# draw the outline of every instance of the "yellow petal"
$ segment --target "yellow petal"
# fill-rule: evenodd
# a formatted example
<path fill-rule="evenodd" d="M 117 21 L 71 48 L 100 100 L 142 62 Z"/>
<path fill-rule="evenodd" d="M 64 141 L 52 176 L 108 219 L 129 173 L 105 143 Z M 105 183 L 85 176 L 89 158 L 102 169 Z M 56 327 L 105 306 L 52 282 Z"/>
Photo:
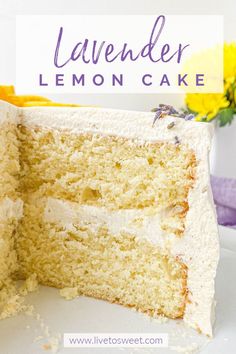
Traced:
<path fill-rule="evenodd" d="M 60 103 L 49 101 L 30 101 L 28 102 L 24 102 L 24 107 L 44 106 L 49 107 L 81 107 L 81 105 L 73 104 L 68 104 Z"/>
<path fill-rule="evenodd" d="M 0 86 L 0 98 L 2 95 L 6 95 L 6 96 L 15 94 L 15 91 L 14 86 L 10 85 L 12 86 Z"/>
<path fill-rule="evenodd" d="M 199 114 L 197 116 L 196 114 L 195 120 L 198 121 L 202 121 L 203 115 Z"/>

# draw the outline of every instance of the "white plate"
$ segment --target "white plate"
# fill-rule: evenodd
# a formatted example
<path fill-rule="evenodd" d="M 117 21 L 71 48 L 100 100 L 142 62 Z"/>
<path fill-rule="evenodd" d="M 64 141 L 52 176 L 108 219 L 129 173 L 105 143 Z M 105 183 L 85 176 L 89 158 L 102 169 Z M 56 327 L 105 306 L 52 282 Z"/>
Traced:
<path fill-rule="evenodd" d="M 48 353 L 41 347 L 48 342 L 45 332 L 45 326 L 49 327 L 49 337 L 53 336 L 57 333 L 72 332 L 113 332 L 168 333 L 170 347 L 166 349 L 127 349 L 118 348 L 106 349 L 102 348 L 98 349 L 65 349 L 60 343 L 58 352 L 62 354 L 76 353 L 81 354 L 133 354 L 175 353 L 178 348 L 183 352 L 194 353 L 194 348 L 198 347 L 197 352 L 203 354 L 236 354 L 236 253 L 226 248 L 221 248 L 221 257 L 216 284 L 216 297 L 217 301 L 215 333 L 214 339 L 210 341 L 205 337 L 186 327 L 182 321 L 169 320 L 165 323 L 161 323 L 144 315 L 118 305 L 110 304 L 106 302 L 84 297 L 80 297 L 68 302 L 60 297 L 58 290 L 45 287 L 41 287 L 39 292 L 33 293 L 27 297 L 27 302 L 33 304 L 45 323 L 42 329 L 39 321 L 22 313 L 16 317 L 0 321 L 0 354 L 43 354 Z M 227 230 L 220 228 L 222 240 Z M 34 341 L 40 335 L 44 337 L 40 340 Z M 226 246 L 231 248 L 229 238 Z M 232 237 L 236 235 L 233 229 Z"/>
<path fill-rule="evenodd" d="M 223 226 L 219 226 L 220 240 L 221 247 L 236 252 L 236 229 L 231 228 Z"/>

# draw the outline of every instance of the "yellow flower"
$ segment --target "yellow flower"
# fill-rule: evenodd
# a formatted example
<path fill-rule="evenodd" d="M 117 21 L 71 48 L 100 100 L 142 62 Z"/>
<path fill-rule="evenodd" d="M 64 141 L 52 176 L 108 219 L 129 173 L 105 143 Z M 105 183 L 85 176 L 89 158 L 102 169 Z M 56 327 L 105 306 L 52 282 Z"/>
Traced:
<path fill-rule="evenodd" d="M 236 76 L 236 43 L 233 43 L 229 44 L 225 43 L 224 48 L 224 78 L 225 80 L 229 78 L 235 78 Z"/>
<path fill-rule="evenodd" d="M 224 94 L 202 94 L 198 93 L 194 94 L 187 94 L 185 100 L 186 104 L 190 110 L 197 113 L 196 120 L 201 121 L 203 118 L 209 121 L 215 118 L 219 111 L 220 110 L 227 107 L 235 107 L 236 97 L 236 43 L 226 44 L 225 42 L 224 47 Z"/>
<path fill-rule="evenodd" d="M 217 114 L 219 110 L 223 108 L 228 107 L 230 103 L 223 94 L 201 94 L 197 93 L 195 94 L 187 94 L 185 100 L 187 105 L 190 110 L 195 112 L 198 113 L 195 119 L 201 122 L 202 118 L 206 118 L 208 122 L 209 121 L 213 119 Z"/>

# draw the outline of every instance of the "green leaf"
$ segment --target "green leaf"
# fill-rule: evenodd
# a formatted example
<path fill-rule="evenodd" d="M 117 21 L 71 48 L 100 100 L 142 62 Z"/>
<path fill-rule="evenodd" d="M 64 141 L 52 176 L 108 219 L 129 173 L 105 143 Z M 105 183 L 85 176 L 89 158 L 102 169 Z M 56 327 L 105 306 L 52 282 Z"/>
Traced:
<path fill-rule="evenodd" d="M 219 112 L 218 116 L 216 117 L 218 118 L 220 127 L 222 127 L 228 124 L 230 125 L 232 122 L 234 117 L 235 111 L 233 108 L 226 108 Z"/>

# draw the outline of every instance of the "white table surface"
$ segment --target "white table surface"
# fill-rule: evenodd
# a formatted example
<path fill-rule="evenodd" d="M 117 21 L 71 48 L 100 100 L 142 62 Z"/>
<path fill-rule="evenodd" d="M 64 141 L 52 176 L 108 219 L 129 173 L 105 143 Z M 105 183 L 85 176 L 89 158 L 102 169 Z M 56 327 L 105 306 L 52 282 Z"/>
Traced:
<path fill-rule="evenodd" d="M 113 332 L 168 333 L 170 348 L 166 349 L 152 349 L 146 348 L 124 349 L 120 348 L 104 349 L 73 349 L 63 348 L 63 344 L 59 345 L 58 353 L 65 354 L 73 353 L 84 354 L 136 354 L 175 353 L 178 345 L 180 351 L 184 348 L 191 348 L 196 344 L 198 348 L 197 353 L 206 354 L 236 354 L 236 231 L 220 226 L 221 242 L 221 258 L 217 275 L 216 286 L 216 298 L 217 302 L 215 332 L 214 339 L 210 341 L 205 337 L 186 327 L 182 321 L 169 320 L 165 323 L 160 323 L 144 315 L 118 305 L 110 304 L 106 302 L 84 297 L 79 297 L 71 301 L 67 301 L 59 296 L 58 290 L 41 286 L 39 291 L 31 294 L 27 298 L 27 303 L 34 304 L 36 310 L 49 328 L 50 336 L 54 336 L 56 333 L 73 332 Z M 49 340 L 40 326 L 40 321 L 21 313 L 16 317 L 0 321 L 0 354 L 40 354 L 51 353 L 41 348 Z M 43 335 L 41 340 L 35 341 L 36 337 Z"/>

